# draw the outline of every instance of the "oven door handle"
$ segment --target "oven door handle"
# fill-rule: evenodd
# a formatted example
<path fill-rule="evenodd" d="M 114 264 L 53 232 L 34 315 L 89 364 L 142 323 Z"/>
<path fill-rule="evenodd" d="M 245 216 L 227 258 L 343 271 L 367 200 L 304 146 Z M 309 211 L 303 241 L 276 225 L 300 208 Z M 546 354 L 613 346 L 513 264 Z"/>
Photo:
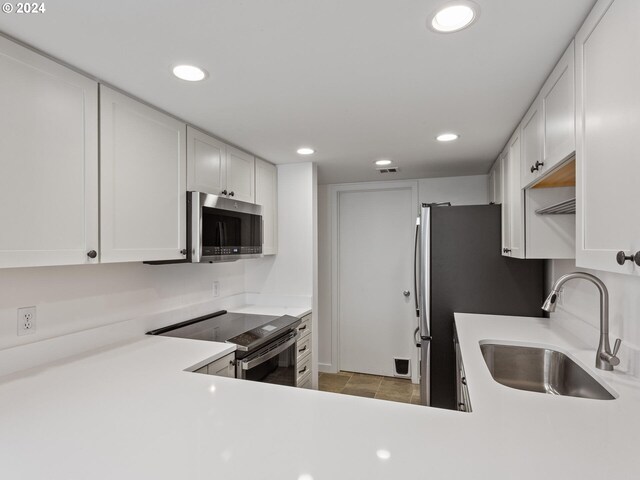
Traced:
<path fill-rule="evenodd" d="M 294 332 L 294 334 L 290 339 L 271 350 L 266 351 L 264 354 L 252 358 L 248 360 L 243 360 L 239 361 L 240 366 L 242 370 L 248 370 L 269 360 L 278 355 L 293 345 L 294 345 L 297 340 L 297 333 Z"/>

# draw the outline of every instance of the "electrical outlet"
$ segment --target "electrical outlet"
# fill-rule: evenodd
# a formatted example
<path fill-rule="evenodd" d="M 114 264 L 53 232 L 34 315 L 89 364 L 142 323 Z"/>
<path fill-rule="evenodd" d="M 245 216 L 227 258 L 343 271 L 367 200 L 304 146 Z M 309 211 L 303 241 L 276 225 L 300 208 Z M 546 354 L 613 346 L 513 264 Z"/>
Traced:
<path fill-rule="evenodd" d="M 213 283 L 213 287 L 212 291 L 213 293 L 213 297 L 219 297 L 220 293 L 220 282 L 218 281 L 214 281 Z"/>
<path fill-rule="evenodd" d="M 36 330 L 36 306 L 30 307 L 24 307 L 18 309 L 17 322 L 17 333 L 19 336 L 23 335 L 34 334 Z"/>

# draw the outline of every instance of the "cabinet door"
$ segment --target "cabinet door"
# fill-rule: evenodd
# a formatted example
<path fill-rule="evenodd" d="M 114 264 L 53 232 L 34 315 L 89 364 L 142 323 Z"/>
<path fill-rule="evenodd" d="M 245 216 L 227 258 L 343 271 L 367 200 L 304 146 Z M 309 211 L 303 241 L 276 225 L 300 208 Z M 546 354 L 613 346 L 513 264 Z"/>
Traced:
<path fill-rule="evenodd" d="M 544 149 L 543 164 L 538 172 L 543 175 L 575 151 L 575 100 L 574 61 L 574 42 L 572 42 L 556 66 L 543 87 L 541 94 L 543 114 L 544 140 Z"/>
<path fill-rule="evenodd" d="M 509 211 L 511 202 L 510 202 L 508 197 L 509 187 L 509 181 L 508 183 L 510 168 L 509 170 L 508 151 L 509 149 L 507 145 L 500 158 L 500 170 L 502 198 L 502 207 L 501 211 L 502 223 L 502 250 L 503 255 L 509 255 L 510 251 L 510 246 L 511 240 L 510 236 L 511 226 L 510 215 Z"/>
<path fill-rule="evenodd" d="M 100 86 L 101 179 L 101 261 L 107 262 L 177 260 L 184 258 L 181 250 L 186 249 L 186 125 L 158 111 L 106 87 Z"/>
<path fill-rule="evenodd" d="M 275 166 L 263 160 L 256 158 L 255 162 L 255 203 L 262 206 L 263 230 L 263 254 L 270 255 L 277 253 L 277 170 Z"/>
<path fill-rule="evenodd" d="M 90 258 L 87 254 L 90 250 L 98 251 L 98 116 L 97 83 L 0 36 L 0 163 L 0 267 L 16 267 L 96 263 L 98 258 Z"/>
<path fill-rule="evenodd" d="M 521 141 L 520 130 L 518 129 L 509 142 L 507 162 L 508 163 L 505 193 L 505 202 L 508 202 L 508 227 L 509 245 L 507 254 L 512 257 L 519 258 L 525 258 L 524 239 L 524 222 L 522 190 L 520 182 L 521 177 L 520 173 L 521 159 Z"/>
<path fill-rule="evenodd" d="M 522 124 L 522 133 L 521 137 L 522 145 L 522 160 L 521 167 L 522 171 L 521 186 L 523 188 L 530 184 L 539 177 L 541 171 L 543 160 L 543 125 L 542 102 L 541 97 L 538 96 L 523 119 Z"/>
<path fill-rule="evenodd" d="M 243 201 L 255 203 L 255 158 L 247 153 L 227 145 L 227 160 L 226 167 L 227 171 L 226 188 L 230 197 Z"/>
<path fill-rule="evenodd" d="M 195 191 L 219 195 L 226 187 L 226 177 L 225 144 L 187 125 L 187 189 L 190 191 Z"/>
<path fill-rule="evenodd" d="M 576 164 L 577 184 L 577 241 L 576 262 L 578 266 L 622 273 L 640 274 L 640 268 L 627 261 L 622 267 L 616 263 L 616 251 L 634 253 L 640 250 L 640 224 L 636 207 L 640 204 L 640 189 L 637 182 L 640 177 L 640 143 L 637 136 L 640 131 L 640 63 L 637 59 L 637 53 L 640 49 L 640 4 L 637 0 L 605 0 L 597 3 L 576 36 L 577 142 Z"/>
<path fill-rule="evenodd" d="M 234 364 L 235 354 L 231 353 L 211 363 L 207 367 L 207 374 L 212 375 L 221 376 L 235 378 L 235 369 Z"/>

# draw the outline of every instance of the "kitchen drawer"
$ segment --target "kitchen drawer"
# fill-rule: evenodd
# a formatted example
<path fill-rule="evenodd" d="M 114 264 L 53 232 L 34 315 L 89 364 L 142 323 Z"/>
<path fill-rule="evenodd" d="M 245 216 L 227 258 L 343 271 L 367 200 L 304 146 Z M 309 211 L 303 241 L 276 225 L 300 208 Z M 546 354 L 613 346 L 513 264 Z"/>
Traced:
<path fill-rule="evenodd" d="M 305 337 L 305 336 L 310 334 L 312 326 L 311 325 L 311 314 L 309 314 L 302 317 L 300 325 L 297 328 L 299 338 Z"/>
<path fill-rule="evenodd" d="M 311 372 L 309 371 L 303 375 L 297 385 L 298 388 L 301 388 L 312 389 L 312 383 Z"/>
<path fill-rule="evenodd" d="M 296 385 L 299 385 L 303 383 L 302 380 L 306 380 L 306 376 L 311 373 L 311 367 L 312 369 L 311 360 L 311 355 L 307 355 L 302 361 L 298 362 L 297 367 L 297 380 Z"/>
<path fill-rule="evenodd" d="M 303 378 L 298 386 L 298 388 L 305 388 L 312 389 L 313 387 L 313 382 L 311 382 L 311 373 L 310 371 L 307 375 L 306 379 L 304 378 Z"/>
<path fill-rule="evenodd" d="M 297 345 L 297 359 L 299 364 L 301 363 L 302 359 L 306 356 L 311 353 L 311 335 L 305 335 L 304 337 L 298 340 Z"/>
<path fill-rule="evenodd" d="M 235 354 L 231 353 L 207 365 L 207 373 L 210 375 L 229 377 L 235 378 L 235 369 L 234 362 Z"/>

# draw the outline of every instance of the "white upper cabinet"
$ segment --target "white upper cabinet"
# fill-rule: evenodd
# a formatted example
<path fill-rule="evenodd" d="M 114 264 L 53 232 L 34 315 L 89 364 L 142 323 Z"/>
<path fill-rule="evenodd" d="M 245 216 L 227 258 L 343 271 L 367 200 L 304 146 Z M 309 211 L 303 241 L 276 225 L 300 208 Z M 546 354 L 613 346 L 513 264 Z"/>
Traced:
<path fill-rule="evenodd" d="M 578 266 L 614 272 L 640 274 L 640 267 L 630 260 L 619 266 L 615 256 L 620 250 L 631 256 L 640 250 L 640 223 L 638 219 L 640 164 L 640 143 L 637 136 L 640 131 L 640 63 L 638 56 L 640 49 L 640 2 L 636 0 L 598 1 L 576 37 L 577 159 L 577 241 L 576 262 Z"/>
<path fill-rule="evenodd" d="M 503 204 L 502 195 L 502 167 L 501 156 L 499 156 L 494 163 L 490 171 L 489 176 L 489 188 L 490 202 L 497 204 Z"/>
<path fill-rule="evenodd" d="M 276 166 L 256 157 L 255 162 L 255 198 L 256 204 L 262 205 L 263 231 L 263 254 L 270 255 L 277 253 L 277 172 Z"/>
<path fill-rule="evenodd" d="M 0 267 L 17 267 L 97 263 L 98 241 L 98 113 L 97 83 L 77 73 L 0 36 L 0 163 Z"/>
<path fill-rule="evenodd" d="M 187 170 L 188 174 L 187 189 L 190 191 L 195 191 L 219 195 L 226 187 L 226 179 L 227 175 L 226 164 L 226 145 L 222 142 L 189 126 L 187 128 Z"/>
<path fill-rule="evenodd" d="M 574 42 L 572 41 L 547 80 L 541 92 L 544 123 L 544 148 L 543 163 L 538 174 L 543 175 L 575 152 L 575 81 Z"/>
<path fill-rule="evenodd" d="M 574 43 L 572 42 L 563 55 L 546 81 L 539 94 L 522 121 L 522 187 L 529 186 L 548 173 L 557 165 L 575 152 L 575 92 L 574 69 Z"/>
<path fill-rule="evenodd" d="M 101 262 L 107 262 L 178 260 L 183 259 L 186 248 L 186 124 L 106 87 L 100 86 L 100 143 L 101 161 L 100 166 L 101 204 Z"/>
<path fill-rule="evenodd" d="M 255 157 L 245 152 L 231 146 L 227 146 L 227 162 L 226 167 L 227 177 L 226 188 L 228 196 L 243 201 L 253 203 L 255 202 Z"/>
<path fill-rule="evenodd" d="M 521 186 L 525 187 L 539 176 L 540 169 L 543 165 L 543 117 L 541 96 L 538 96 L 526 114 L 521 124 L 522 130 L 522 145 Z"/>
<path fill-rule="evenodd" d="M 187 131 L 187 151 L 188 173 L 187 190 L 195 191 L 228 197 L 251 203 L 255 203 L 255 157 L 245 152 L 221 142 L 213 137 L 188 126 Z"/>
<path fill-rule="evenodd" d="M 521 159 L 521 131 L 519 127 L 510 140 L 508 144 L 507 156 L 504 161 L 507 165 L 505 172 L 506 177 L 503 183 L 505 187 L 503 191 L 504 202 L 507 206 L 508 224 L 507 223 L 506 244 L 503 254 L 516 258 L 525 258 L 524 230 L 523 192 L 520 182 L 521 177 L 520 173 Z"/>

